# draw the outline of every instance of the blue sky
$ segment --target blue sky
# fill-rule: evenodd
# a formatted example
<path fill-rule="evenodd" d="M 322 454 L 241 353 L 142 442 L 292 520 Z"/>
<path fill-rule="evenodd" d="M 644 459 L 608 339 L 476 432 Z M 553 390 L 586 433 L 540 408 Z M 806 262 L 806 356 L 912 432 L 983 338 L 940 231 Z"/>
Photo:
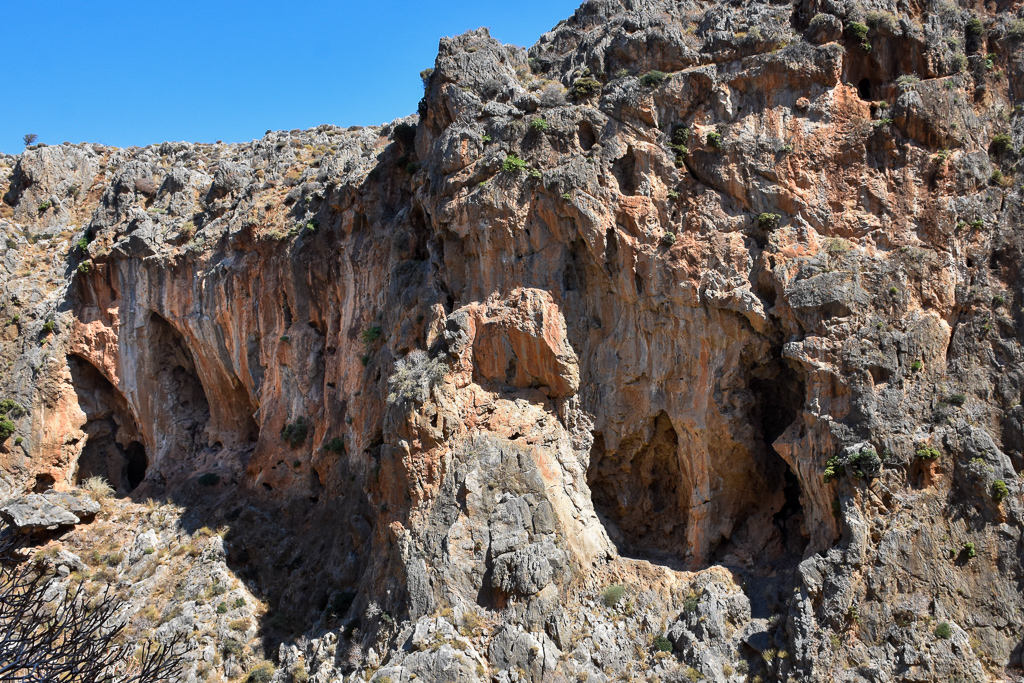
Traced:
<path fill-rule="evenodd" d="M 485 25 L 502 42 L 527 46 L 575 10 L 581 0 L 540 0 L 456 2 L 448 0 L 393 1 L 261 0 L 236 1 L 70 0 L 11 1 L 4 3 L 0 33 L 5 58 L 3 99 L 0 103 L 0 151 L 13 154 L 23 150 L 22 135 L 35 132 L 45 144 L 89 141 L 119 146 L 142 145 L 169 140 L 238 142 L 261 137 L 267 129 L 305 128 L 327 123 L 343 126 L 377 124 L 414 112 L 422 93 L 419 71 L 433 65 L 439 38 Z"/>

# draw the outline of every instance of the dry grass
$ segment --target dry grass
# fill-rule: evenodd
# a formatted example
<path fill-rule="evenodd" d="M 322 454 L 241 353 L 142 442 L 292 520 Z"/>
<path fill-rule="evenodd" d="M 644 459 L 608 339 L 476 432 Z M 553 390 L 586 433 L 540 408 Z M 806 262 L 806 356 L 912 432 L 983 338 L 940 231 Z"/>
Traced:
<path fill-rule="evenodd" d="M 113 496 L 115 492 L 107 480 L 99 476 L 94 476 L 89 478 L 80 484 L 80 488 L 88 492 L 99 501 L 102 501 Z"/>

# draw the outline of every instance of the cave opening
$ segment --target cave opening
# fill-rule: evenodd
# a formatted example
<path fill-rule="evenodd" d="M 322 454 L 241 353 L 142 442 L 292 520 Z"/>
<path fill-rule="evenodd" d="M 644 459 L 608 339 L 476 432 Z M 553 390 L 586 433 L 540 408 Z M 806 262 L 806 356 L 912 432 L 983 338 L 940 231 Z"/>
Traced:
<path fill-rule="evenodd" d="M 867 101 L 871 101 L 872 85 L 869 78 L 863 78 L 858 83 L 857 88 L 860 99 Z"/>
<path fill-rule="evenodd" d="M 607 448 L 603 434 L 595 434 L 588 471 L 588 481 L 594 506 L 611 539 L 622 555 L 682 568 L 687 551 L 687 498 L 690 488 L 684 480 L 678 452 L 678 435 L 667 414 L 662 412 L 641 427 L 640 431 L 623 440 L 613 452 Z"/>
<path fill-rule="evenodd" d="M 135 419 L 124 397 L 94 365 L 78 356 L 70 355 L 67 359 L 79 405 L 87 419 L 82 428 L 86 437 L 79 459 L 75 478 L 78 483 L 95 476 L 105 479 L 118 495 L 126 495 L 136 488 L 146 476 L 147 463 L 144 444 Z"/>
<path fill-rule="evenodd" d="M 139 441 L 132 441 L 125 450 L 126 461 L 125 474 L 129 489 L 133 490 L 139 486 L 145 478 L 148 465 L 144 447 Z"/>
<path fill-rule="evenodd" d="M 772 515 L 774 531 L 768 547 L 771 559 L 801 558 L 809 542 L 809 535 L 806 528 L 801 487 L 797 475 L 775 447 L 775 443 L 791 424 L 797 420 L 805 400 L 805 379 L 797 368 L 781 359 L 781 353 L 776 353 L 773 360 L 757 369 L 749 385 L 755 397 L 753 420 L 760 433 L 760 440 L 763 445 L 758 463 L 759 472 L 769 491 L 781 491 L 782 495 L 768 496 L 765 501 L 775 509 Z"/>
<path fill-rule="evenodd" d="M 637 189 L 635 177 L 636 161 L 636 157 L 632 146 L 630 146 L 624 155 L 615 160 L 612 165 L 612 172 L 618 183 L 620 193 L 624 195 L 634 195 Z"/>

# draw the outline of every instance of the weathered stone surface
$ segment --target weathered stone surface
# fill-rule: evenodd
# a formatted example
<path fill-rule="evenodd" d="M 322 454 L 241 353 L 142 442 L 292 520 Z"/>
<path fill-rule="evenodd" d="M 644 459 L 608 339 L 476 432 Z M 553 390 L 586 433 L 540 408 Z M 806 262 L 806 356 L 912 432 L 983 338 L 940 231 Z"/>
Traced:
<path fill-rule="evenodd" d="M 7 501 L 0 509 L 0 516 L 5 522 L 21 531 L 29 532 L 56 528 L 77 524 L 81 521 L 76 515 L 42 495 L 32 494 L 26 496 Z"/>
<path fill-rule="evenodd" d="M 203 645 L 188 676 L 242 677 L 265 643 L 296 633 L 277 652 L 280 680 L 373 680 L 683 680 L 997 680 L 1020 661 L 1024 355 L 1019 274 L 1024 266 L 1018 161 L 1024 130 L 1015 109 L 1024 79 L 1016 15 L 1009 9 L 796 2 L 712 4 L 594 0 L 525 49 L 500 44 L 482 29 L 442 40 L 419 113 L 380 127 L 277 132 L 237 146 L 170 143 L 124 151 L 92 144 L 40 147 L 1 158 L 0 275 L 2 395 L 26 407 L 0 453 L 0 467 L 13 492 L 71 489 L 85 477 L 103 476 L 122 498 L 156 501 L 125 516 L 68 531 L 70 540 L 104 535 L 104 552 L 81 554 L 97 581 L 130 581 L 136 620 L 155 619 L 142 605 L 151 596 L 175 596 L 148 630 L 194 629 Z"/>

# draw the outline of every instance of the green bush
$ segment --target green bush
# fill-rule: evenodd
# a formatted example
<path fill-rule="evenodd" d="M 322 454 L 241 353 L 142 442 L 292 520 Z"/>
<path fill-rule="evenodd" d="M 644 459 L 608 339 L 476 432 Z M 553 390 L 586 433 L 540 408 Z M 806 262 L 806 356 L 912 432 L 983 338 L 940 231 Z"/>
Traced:
<path fill-rule="evenodd" d="M 380 326 L 374 325 L 362 331 L 361 335 L 361 339 L 364 344 L 368 346 L 371 345 L 382 337 L 383 331 Z"/>
<path fill-rule="evenodd" d="M 845 466 L 842 460 L 839 456 L 834 456 L 827 461 L 824 473 L 824 482 L 827 483 L 834 481 L 845 474 Z"/>
<path fill-rule="evenodd" d="M 1004 480 L 1000 479 L 993 482 L 992 493 L 992 497 L 996 502 L 1000 502 L 1007 498 L 1009 494 L 1009 490 Z"/>
<path fill-rule="evenodd" d="M 41 202 L 36 206 L 39 214 L 43 213 L 51 207 L 51 203 L 49 200 L 45 200 Z"/>
<path fill-rule="evenodd" d="M 26 412 L 24 408 L 19 404 L 11 399 L 7 398 L 0 401 L 0 415 L 5 415 L 9 414 L 12 418 L 17 419 L 23 416 Z"/>
<path fill-rule="evenodd" d="M 1002 133 L 994 135 L 990 143 L 989 150 L 990 154 L 997 155 L 1002 155 L 1013 151 L 1013 146 L 1011 137 L 1008 134 Z"/>
<path fill-rule="evenodd" d="M 56 323 L 52 320 L 47 322 L 42 326 L 42 330 L 45 335 L 50 335 L 56 331 Z"/>
<path fill-rule="evenodd" d="M 327 443 L 325 447 L 328 451 L 339 454 L 343 452 L 344 448 L 344 442 L 342 438 L 338 437 L 334 437 Z"/>
<path fill-rule="evenodd" d="M 971 542 L 966 542 L 961 550 L 968 559 L 975 558 L 977 554 L 975 545 Z"/>
<path fill-rule="evenodd" d="M 930 446 L 924 442 L 917 442 L 915 450 L 915 456 L 920 459 L 929 460 L 933 460 L 939 458 L 940 452 L 935 448 Z"/>
<path fill-rule="evenodd" d="M 76 246 L 79 251 L 83 252 L 87 252 L 90 241 L 87 236 L 83 236 L 76 242 Z"/>
<path fill-rule="evenodd" d="M 218 474 L 209 472 L 204 474 L 199 477 L 198 482 L 200 485 L 209 487 L 217 485 L 220 481 L 220 478 Z"/>
<path fill-rule="evenodd" d="M 941 622 L 935 629 L 934 634 L 937 637 L 941 639 L 949 639 L 952 634 L 952 629 L 949 623 L 945 622 Z"/>
<path fill-rule="evenodd" d="M 979 18 L 975 17 L 968 21 L 966 28 L 966 34 L 973 36 L 981 36 L 984 32 L 984 28 L 982 23 Z"/>
<path fill-rule="evenodd" d="M 923 369 L 923 364 L 920 359 L 916 359 L 911 363 L 910 367 L 913 372 L 917 372 Z"/>
<path fill-rule="evenodd" d="M 871 45 L 867 37 L 869 30 L 868 26 L 855 21 L 851 21 L 846 24 L 844 28 L 844 32 L 848 39 L 857 41 L 865 51 L 871 51 Z"/>
<path fill-rule="evenodd" d="M 243 644 L 236 640 L 228 638 L 222 645 L 222 651 L 224 655 L 229 657 L 232 656 L 237 657 L 243 654 L 244 650 Z"/>
<path fill-rule="evenodd" d="M 668 77 L 666 73 L 657 70 L 653 70 L 644 74 L 640 79 L 640 83 L 646 87 L 656 87 L 662 84 Z"/>
<path fill-rule="evenodd" d="M 720 133 L 713 131 L 706 134 L 706 141 L 708 145 L 716 149 L 720 149 L 722 145 L 722 137 Z"/>
<path fill-rule="evenodd" d="M 966 70 L 968 63 L 968 59 L 964 53 L 955 53 L 951 59 L 951 65 L 954 73 L 960 73 Z"/>
<path fill-rule="evenodd" d="M 950 396 L 946 399 L 946 402 L 955 406 L 959 407 L 963 406 L 967 402 L 968 398 L 966 394 L 961 393 L 957 393 Z"/>
<path fill-rule="evenodd" d="M 871 479 L 877 477 L 881 470 L 881 460 L 875 450 L 869 447 L 863 449 L 849 458 L 849 464 L 852 469 L 855 476 L 862 478 Z"/>
<path fill-rule="evenodd" d="M 504 172 L 516 174 L 525 171 L 527 167 L 526 162 L 520 158 L 515 154 L 509 154 L 502 163 L 502 169 Z"/>
<path fill-rule="evenodd" d="M 604 604 L 608 607 L 613 607 L 619 603 L 625 594 L 625 587 L 619 584 L 615 584 L 606 588 L 602 594 Z"/>
<path fill-rule="evenodd" d="M 78 264 L 77 268 L 77 272 L 83 274 L 87 274 L 91 269 L 91 265 L 92 265 L 90 261 L 83 261 Z"/>
<path fill-rule="evenodd" d="M 916 84 L 920 82 L 920 78 L 916 75 L 912 74 L 906 74 L 897 78 L 896 81 L 897 85 L 903 86 Z"/>
<path fill-rule="evenodd" d="M 781 218 L 781 215 L 772 213 L 761 213 L 758 217 L 759 227 L 764 230 L 767 231 L 776 229 Z"/>
<path fill-rule="evenodd" d="M 417 127 L 415 124 L 407 123 L 400 123 L 395 128 L 393 132 L 393 138 L 407 148 L 411 147 L 414 143 Z"/>
<path fill-rule="evenodd" d="M 229 611 L 229 607 L 226 602 L 222 602 L 218 604 L 216 610 L 217 614 L 224 614 Z"/>
<path fill-rule="evenodd" d="M 299 416 L 293 423 L 287 424 L 282 428 L 281 433 L 282 439 L 289 444 L 292 448 L 296 448 L 305 443 L 308 435 L 308 426 L 303 416 Z"/>
<path fill-rule="evenodd" d="M 16 425 L 10 420 L 5 417 L 0 418 L 0 443 L 5 441 L 16 431 Z"/>
<path fill-rule="evenodd" d="M 585 76 L 575 80 L 572 85 L 570 92 L 571 96 L 575 99 L 587 99 L 600 92 L 601 88 L 600 82 L 590 76 Z"/>
<path fill-rule="evenodd" d="M 883 28 L 892 33 L 897 33 L 899 26 L 897 17 L 892 13 L 880 11 L 873 11 L 866 14 L 865 23 L 872 28 Z"/>
<path fill-rule="evenodd" d="M 656 650 L 660 652 L 672 652 L 673 646 L 671 642 L 663 635 L 659 635 L 653 640 L 653 645 Z"/>
<path fill-rule="evenodd" d="M 530 122 L 530 129 L 534 131 L 543 132 L 548 130 L 549 126 L 548 122 L 542 117 L 534 117 Z"/>
<path fill-rule="evenodd" d="M 234 601 L 233 606 L 234 609 L 238 609 L 244 607 L 246 603 L 245 598 L 239 597 Z"/>
<path fill-rule="evenodd" d="M 676 243 L 677 239 L 676 235 L 671 232 L 667 232 L 662 236 L 661 241 L 663 246 L 670 247 Z"/>
<path fill-rule="evenodd" d="M 992 306 L 995 308 L 999 308 L 1005 305 L 1006 301 L 1005 297 L 1001 295 L 994 295 L 992 302 Z"/>
<path fill-rule="evenodd" d="M 1009 38 L 1018 39 L 1024 38 L 1024 19 L 1018 19 L 1009 23 L 1006 33 Z"/>
<path fill-rule="evenodd" d="M 275 672 L 275 668 L 272 663 L 264 661 L 250 671 L 246 679 L 247 683 L 270 683 Z"/>

